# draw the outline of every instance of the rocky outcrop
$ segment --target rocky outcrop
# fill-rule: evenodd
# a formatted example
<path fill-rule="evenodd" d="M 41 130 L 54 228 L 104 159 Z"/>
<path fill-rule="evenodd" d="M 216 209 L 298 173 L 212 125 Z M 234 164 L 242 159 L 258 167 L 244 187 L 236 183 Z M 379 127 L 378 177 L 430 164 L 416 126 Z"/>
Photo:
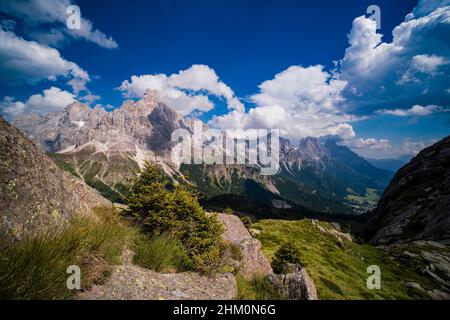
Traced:
<path fill-rule="evenodd" d="M 239 263 L 238 270 L 243 277 L 250 279 L 258 275 L 266 275 L 273 272 L 270 263 L 261 250 L 261 245 L 260 241 L 252 237 L 251 235 L 240 219 L 234 215 L 222 213 L 218 213 L 218 216 L 224 227 L 224 233 L 222 234 L 222 238 L 232 244 L 238 246 L 242 255 L 242 260 L 237 263 Z"/>
<path fill-rule="evenodd" d="M 450 240 L 450 136 L 423 150 L 406 165 L 398 171 L 381 198 L 377 207 L 373 213 L 374 217 L 371 222 L 372 234 L 371 242 L 377 244 L 386 244 L 398 242 L 406 242 L 416 240 L 430 240 L 441 241 Z"/>
<path fill-rule="evenodd" d="M 310 219 L 313 226 L 323 233 L 326 233 L 336 238 L 337 242 L 339 246 L 344 247 L 345 243 L 343 239 L 345 239 L 351 242 L 353 241 L 352 237 L 350 233 L 343 233 L 340 226 L 338 222 L 333 222 L 329 224 L 321 224 L 318 220 L 314 219 Z"/>
<path fill-rule="evenodd" d="M 79 179 L 59 169 L 52 160 L 45 155 L 39 148 L 30 141 L 19 131 L 0 117 L 0 246 L 6 245 L 19 240 L 26 236 L 31 236 L 44 230 L 59 229 L 77 214 L 89 214 L 92 207 L 99 206 L 111 206 L 110 202 L 105 199 Z"/>
<path fill-rule="evenodd" d="M 395 259 L 399 264 L 404 265 L 414 270 L 419 274 L 427 277 L 433 285 L 427 288 L 423 287 L 417 283 L 409 282 L 404 284 L 412 291 L 420 291 L 429 295 L 433 299 L 443 299 L 450 300 L 450 248 L 449 243 L 444 243 L 440 242 L 419 240 L 411 242 L 406 244 L 398 243 L 390 245 L 385 247 L 385 251 L 391 259 Z"/>
<path fill-rule="evenodd" d="M 283 298 L 290 300 L 318 300 L 316 288 L 313 281 L 308 274 L 305 268 L 295 264 L 286 264 L 282 266 L 281 274 L 269 274 L 269 280 L 280 293 Z"/>
<path fill-rule="evenodd" d="M 89 290 L 80 294 L 77 299 L 104 299 L 159 300 L 163 299 L 172 300 L 230 300 L 236 298 L 237 294 L 236 277 L 231 273 L 219 273 L 209 276 L 191 272 L 177 273 L 159 273 L 134 265 L 132 261 L 133 253 L 126 249 L 123 265 L 114 266 L 110 277 L 102 284 L 94 286 Z M 217 213 L 224 228 L 223 239 L 229 243 L 238 247 L 240 252 L 240 261 L 233 260 L 228 254 L 224 258 L 225 265 L 234 266 L 232 270 L 238 272 L 246 278 L 250 279 L 257 275 L 267 275 L 273 272 L 267 259 L 261 251 L 261 243 L 252 237 L 240 219 L 236 215 Z"/>
<path fill-rule="evenodd" d="M 81 293 L 77 299 L 90 300 L 230 300 L 235 298 L 237 294 L 237 287 L 234 275 L 227 273 L 222 273 L 211 276 L 205 276 L 194 273 L 173 273 L 167 274 L 159 273 L 137 266 L 129 264 L 125 265 L 115 266 L 112 271 L 111 275 L 103 285 L 96 285 L 91 290 Z"/>

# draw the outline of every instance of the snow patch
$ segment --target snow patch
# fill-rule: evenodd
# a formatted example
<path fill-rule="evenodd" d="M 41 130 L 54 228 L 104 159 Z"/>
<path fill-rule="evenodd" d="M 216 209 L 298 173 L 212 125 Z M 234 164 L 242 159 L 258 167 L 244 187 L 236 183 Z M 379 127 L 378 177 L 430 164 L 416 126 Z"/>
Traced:
<path fill-rule="evenodd" d="M 72 123 L 76 124 L 79 128 L 83 127 L 85 124 L 85 122 L 81 120 L 79 121 L 72 121 Z"/>

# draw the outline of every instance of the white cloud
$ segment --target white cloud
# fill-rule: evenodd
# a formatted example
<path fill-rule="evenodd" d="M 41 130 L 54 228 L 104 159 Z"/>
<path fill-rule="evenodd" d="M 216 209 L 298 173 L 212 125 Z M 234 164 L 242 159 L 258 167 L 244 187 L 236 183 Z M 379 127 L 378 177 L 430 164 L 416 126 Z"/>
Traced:
<path fill-rule="evenodd" d="M 440 66 L 447 64 L 448 64 L 448 60 L 445 58 L 440 56 L 434 55 L 420 54 L 422 55 L 417 55 L 412 58 L 412 67 L 417 70 L 421 72 L 432 74 L 434 74 Z"/>
<path fill-rule="evenodd" d="M 449 112 L 450 110 L 450 109 L 449 109 L 434 105 L 423 106 L 419 105 L 415 105 L 408 109 L 391 109 L 393 110 L 386 109 L 378 110 L 377 113 L 398 116 L 402 117 L 411 116 L 424 116 L 439 112 Z"/>
<path fill-rule="evenodd" d="M 65 42 L 72 38 L 77 39 L 83 39 L 94 43 L 100 46 L 111 49 L 119 47 L 115 40 L 107 36 L 102 32 L 93 28 L 92 22 L 83 17 L 83 8 L 81 8 L 81 30 L 69 30 L 66 26 L 66 21 L 68 16 L 66 12 L 67 7 L 71 5 L 73 1 L 67 0 L 27 0 L 23 1 L 0 1 L 0 10 L 22 20 L 27 28 L 27 34 L 34 39 L 49 45 L 57 45 Z M 46 29 L 46 25 L 52 25 L 51 29 Z"/>
<path fill-rule="evenodd" d="M 23 114 L 25 110 L 25 105 L 23 102 L 19 101 L 15 101 L 13 97 L 7 96 L 5 96 L 1 102 L 0 100 L 0 112 L 8 119 L 12 119 L 19 115 Z"/>
<path fill-rule="evenodd" d="M 250 97 L 257 106 L 246 112 L 239 110 L 234 110 L 224 115 L 215 117 L 209 122 L 212 126 L 224 129 L 256 129 L 261 128 L 270 129 L 274 128 L 282 130 L 285 136 L 293 140 L 309 136 L 317 137 L 327 135 L 338 135 L 342 138 L 347 139 L 354 137 L 355 133 L 352 127 L 348 122 L 356 120 L 356 118 L 346 114 L 341 109 L 340 105 L 343 100 L 341 93 L 347 82 L 335 79 L 328 72 L 324 71 L 322 66 L 318 65 L 305 68 L 301 66 L 292 66 L 276 75 L 274 79 L 265 81 L 259 85 L 260 92 Z"/>
<path fill-rule="evenodd" d="M 190 68 L 168 76 L 163 74 L 132 76 L 130 81 L 125 80 L 118 89 L 123 93 L 124 97 L 131 98 L 142 97 L 146 90 L 150 89 L 158 91 L 160 99 L 173 109 L 183 115 L 191 114 L 194 110 L 201 111 L 208 111 L 213 108 L 213 104 L 208 98 L 207 94 L 223 97 L 226 101 L 230 109 L 244 110 L 244 107 L 234 94 L 230 87 L 221 81 L 213 69 L 205 65 L 193 65 Z"/>
<path fill-rule="evenodd" d="M 88 73 L 73 62 L 65 60 L 56 49 L 45 46 L 34 41 L 28 41 L 21 38 L 10 32 L 6 32 L 0 29 L 0 81 L 7 83 L 21 83 L 26 82 L 32 84 L 42 80 L 55 80 L 60 76 L 73 78 L 68 82 L 73 87 L 75 92 L 85 89 L 85 85 L 90 79 Z"/>
<path fill-rule="evenodd" d="M 91 104 L 96 101 L 101 100 L 101 97 L 97 95 L 90 93 L 89 93 L 85 95 L 81 97 L 80 96 L 80 100 L 82 100 L 88 103 L 89 104 Z"/>
<path fill-rule="evenodd" d="M 75 97 L 72 93 L 62 90 L 56 87 L 51 87 L 51 88 L 44 90 L 42 94 L 37 94 L 33 95 L 28 99 L 26 103 L 26 107 L 37 113 L 46 113 L 50 112 L 59 111 L 63 109 L 68 105 L 76 101 Z"/>
<path fill-rule="evenodd" d="M 407 137 L 400 147 L 400 149 L 399 153 L 404 154 L 411 155 L 415 155 L 425 148 L 431 145 L 436 142 L 436 140 L 424 141 L 414 141 Z"/>
<path fill-rule="evenodd" d="M 392 148 L 392 147 L 388 139 L 364 138 L 357 138 L 359 139 L 350 140 L 345 143 L 348 146 L 354 149 L 362 149 L 366 148 L 376 150 L 382 150 L 387 151 Z"/>
<path fill-rule="evenodd" d="M 4 97 L 3 101 L 0 102 L 0 112 L 5 115 L 8 119 L 12 119 L 22 114 L 29 113 L 34 113 L 43 114 L 62 110 L 70 104 L 77 101 L 74 95 L 69 92 L 56 87 L 51 87 L 48 89 L 44 90 L 42 94 L 37 94 L 30 96 L 26 102 L 16 101 L 11 97 Z"/>
<path fill-rule="evenodd" d="M 421 140 L 415 141 L 409 138 L 407 138 L 401 142 L 393 143 L 388 139 L 366 138 L 358 138 L 342 141 L 340 143 L 350 148 L 364 157 L 371 158 L 396 158 L 405 155 L 415 155 L 428 146 L 436 142 L 436 140 L 431 140 L 425 141 Z"/>
<path fill-rule="evenodd" d="M 446 39 L 450 31 L 450 8 L 448 1 L 420 1 L 414 12 L 408 15 L 404 22 L 393 29 L 393 42 L 383 42 L 381 34 L 377 33 L 375 22 L 362 16 L 355 19 L 349 37 L 349 45 L 343 58 L 339 63 L 337 72 L 343 80 L 348 81 L 348 85 L 344 93 L 351 107 L 359 113 L 370 114 L 377 108 L 381 107 L 387 109 L 394 104 L 402 109 L 415 104 L 431 104 L 440 105 L 445 104 L 446 96 L 446 90 L 450 81 L 450 48 Z"/>

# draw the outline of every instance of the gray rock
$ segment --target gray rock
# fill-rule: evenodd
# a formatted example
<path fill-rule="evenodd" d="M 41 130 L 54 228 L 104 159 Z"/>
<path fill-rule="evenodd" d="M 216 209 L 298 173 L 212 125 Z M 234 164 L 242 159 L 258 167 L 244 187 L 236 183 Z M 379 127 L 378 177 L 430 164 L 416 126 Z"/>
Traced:
<path fill-rule="evenodd" d="M 410 288 L 416 289 L 421 291 L 425 291 L 424 290 L 421 286 L 421 285 L 415 282 L 406 282 L 405 285 Z"/>
<path fill-rule="evenodd" d="M 427 291 L 427 292 L 430 297 L 435 300 L 450 300 L 450 294 L 436 289 L 432 291 Z"/>
<path fill-rule="evenodd" d="M 205 276 L 194 273 L 179 273 L 167 274 L 159 273 L 134 265 L 122 265 L 113 267 L 111 275 L 104 284 L 94 286 L 88 291 L 80 293 L 77 298 L 83 300 L 230 300 L 235 298 L 237 294 L 237 287 L 235 277 L 229 273 L 223 273 L 212 276 Z"/>
<path fill-rule="evenodd" d="M 239 272 L 245 279 L 250 279 L 258 275 L 266 275 L 273 272 L 270 263 L 261 250 L 261 245 L 260 241 L 252 237 L 251 235 L 240 219 L 234 215 L 219 213 L 218 216 L 224 227 L 224 232 L 222 236 L 223 239 L 235 245 L 239 246 L 242 256 L 242 260 L 239 267 Z"/>
<path fill-rule="evenodd" d="M 313 281 L 308 274 L 306 268 L 300 266 L 295 264 L 286 264 L 282 266 L 282 274 L 271 274 L 268 276 L 269 280 L 281 294 L 285 298 L 291 300 L 318 300 L 317 290 L 316 289 Z"/>
<path fill-rule="evenodd" d="M 406 242 L 420 240 L 428 240 L 442 242 L 450 239 L 450 136 L 423 150 L 407 164 L 398 171 L 385 191 L 373 213 L 374 217 L 370 223 L 374 232 L 371 241 L 376 244 L 387 244 L 401 241 Z"/>
<path fill-rule="evenodd" d="M 94 190 L 87 186 L 84 182 L 70 174 L 59 169 L 56 164 L 18 130 L 9 124 L 0 117 L 0 246 L 4 246 L 20 240 L 27 236 L 32 236 L 50 230 L 59 230 L 77 215 L 93 215 L 91 208 L 99 206 L 111 207 L 112 203 L 102 197 Z"/>

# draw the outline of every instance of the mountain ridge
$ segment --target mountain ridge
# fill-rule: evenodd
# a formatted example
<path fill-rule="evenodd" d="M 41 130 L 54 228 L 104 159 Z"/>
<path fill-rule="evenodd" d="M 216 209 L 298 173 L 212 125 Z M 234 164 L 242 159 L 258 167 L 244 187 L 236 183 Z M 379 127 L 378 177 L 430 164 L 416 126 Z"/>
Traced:
<path fill-rule="evenodd" d="M 382 196 L 376 208 L 373 212 L 371 242 L 381 244 L 403 241 L 421 240 L 450 241 L 450 193 L 450 136 L 448 136 L 431 146 L 424 149 L 407 164 L 400 169 L 396 174 Z"/>
<path fill-rule="evenodd" d="M 364 196 L 368 188 L 383 190 L 390 177 L 390 173 L 374 167 L 349 149 L 330 141 L 321 142 L 318 138 L 308 137 L 300 140 L 297 146 L 286 139 L 280 138 L 280 172 L 272 176 L 260 176 L 257 166 L 247 164 L 239 165 L 225 165 L 219 164 L 198 166 L 190 164 L 179 167 L 171 161 L 171 133 L 177 129 L 185 129 L 192 133 L 194 129 L 194 120 L 181 117 L 166 105 L 159 101 L 157 92 L 148 90 L 142 99 L 136 101 L 126 100 L 121 107 L 110 112 L 100 108 L 91 108 L 79 103 L 73 103 L 64 110 L 56 113 L 41 116 L 30 115 L 16 119 L 13 124 L 51 155 L 61 167 L 83 178 L 90 185 L 101 191 L 103 195 L 114 201 L 119 201 L 146 160 L 157 163 L 162 167 L 166 174 L 176 180 L 184 175 L 188 175 L 192 183 L 209 198 L 224 194 L 241 194 L 247 197 L 260 187 L 247 181 L 252 181 L 267 191 L 263 199 L 255 195 L 256 200 L 263 204 L 288 208 L 294 205 L 314 211 L 330 213 L 360 213 L 366 211 L 372 204 L 363 201 L 357 202 L 347 199 L 349 195 Z M 208 134 L 209 127 L 202 123 L 204 132 Z M 247 192 L 252 185 L 257 187 Z"/>

